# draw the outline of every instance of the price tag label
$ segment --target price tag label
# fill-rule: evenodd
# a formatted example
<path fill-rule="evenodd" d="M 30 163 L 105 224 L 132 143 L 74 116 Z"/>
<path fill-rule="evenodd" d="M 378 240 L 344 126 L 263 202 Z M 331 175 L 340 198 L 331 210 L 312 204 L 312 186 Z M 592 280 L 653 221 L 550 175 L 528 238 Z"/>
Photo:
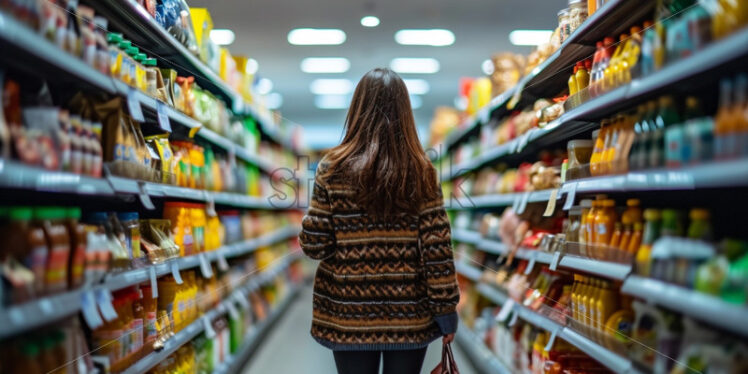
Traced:
<path fill-rule="evenodd" d="M 227 271 L 229 269 L 229 265 L 224 255 L 223 251 L 220 250 L 216 252 L 217 258 L 217 262 L 219 270 L 223 272 Z"/>
<path fill-rule="evenodd" d="M 557 328 L 553 330 L 544 349 L 546 351 L 551 351 L 552 348 L 560 329 L 561 328 Z"/>
<path fill-rule="evenodd" d="M 515 138 L 509 142 L 509 146 L 508 153 L 516 153 L 519 143 L 518 139 Z"/>
<path fill-rule="evenodd" d="M 556 204 L 559 190 L 558 189 L 555 189 L 551 190 L 550 196 L 545 210 L 543 214 L 543 217 L 549 217 L 553 215 L 555 211 Z"/>
<path fill-rule="evenodd" d="M 137 97 L 138 93 L 134 88 L 130 87 L 128 91 L 127 97 L 127 101 L 128 109 L 130 115 L 135 121 L 140 122 L 145 122 L 145 120 L 140 102 Z"/>
<path fill-rule="evenodd" d="M 215 207 L 215 198 L 214 193 L 207 191 L 203 191 L 204 193 L 204 198 L 206 202 L 206 214 L 211 217 L 213 217 L 217 216 L 216 210 Z"/>
<path fill-rule="evenodd" d="M 201 271 L 204 278 L 212 278 L 213 275 L 212 268 L 204 253 L 200 253 L 202 254 L 199 254 L 199 258 Z"/>
<path fill-rule="evenodd" d="M 556 251 L 554 254 L 549 267 L 551 271 L 556 271 L 562 255 L 561 251 Z"/>
<path fill-rule="evenodd" d="M 149 269 L 149 274 L 151 289 L 152 294 L 152 298 L 158 298 L 158 287 L 155 266 L 151 266 Z"/>
<path fill-rule="evenodd" d="M 43 299 L 39 300 L 38 305 L 43 314 L 47 315 L 51 315 L 55 313 L 55 309 L 52 303 L 49 299 Z"/>
<path fill-rule="evenodd" d="M 213 339 L 216 335 L 211 322 L 207 315 L 203 315 L 201 319 L 202 319 L 204 331 L 207 338 L 209 339 Z"/>
<path fill-rule="evenodd" d="M 171 133 L 172 129 L 170 123 L 170 119 L 167 112 L 167 108 L 165 104 L 160 101 L 157 101 L 157 112 L 159 125 L 161 129 L 167 132 Z"/>
<path fill-rule="evenodd" d="M 100 311 L 102 315 L 107 322 L 110 322 L 118 318 L 118 316 L 112 304 L 112 297 L 111 292 L 107 289 L 97 289 L 96 292 L 96 300 Z"/>
<path fill-rule="evenodd" d="M 515 303 L 516 302 L 512 299 L 508 299 L 502 306 L 499 313 L 497 315 L 495 319 L 498 322 L 504 322 L 508 318 L 509 314 L 513 311 Z"/>
<path fill-rule="evenodd" d="M 479 112 L 479 121 L 482 123 L 480 124 L 486 125 L 490 120 L 490 110 L 487 108 L 485 108 Z"/>
<path fill-rule="evenodd" d="M 566 195 L 566 199 L 563 208 L 564 212 L 570 210 L 574 203 L 576 194 L 577 187 L 577 183 L 576 182 L 569 185 L 569 189 Z"/>
<path fill-rule="evenodd" d="M 537 252 L 533 251 L 531 251 L 528 260 L 528 264 L 524 272 L 525 275 L 529 275 L 532 271 L 536 262 Z"/>
<path fill-rule="evenodd" d="M 516 212 L 518 214 L 523 214 L 526 209 L 531 193 L 529 192 L 525 192 L 522 196 L 520 203 Z"/>
<path fill-rule="evenodd" d="M 172 260 L 174 261 L 171 261 L 171 272 L 177 284 L 183 284 L 183 279 L 182 279 L 178 263 L 176 260 Z"/>
<path fill-rule="evenodd" d="M 513 313 L 512 317 L 508 324 L 509 327 L 511 327 L 515 325 L 518 319 L 519 313 L 520 312 L 517 312 Z"/>
<path fill-rule="evenodd" d="M 145 185 L 143 182 L 139 182 L 138 185 L 138 195 L 143 207 L 149 210 L 154 210 L 155 206 L 152 201 L 149 194 L 146 190 Z"/>
<path fill-rule="evenodd" d="M 527 131 L 523 134 L 521 136 L 519 139 L 519 144 L 518 144 L 516 152 L 520 152 L 526 147 L 529 142 L 529 138 L 533 135 L 532 134 L 535 130 L 535 128 L 531 128 L 531 129 Z"/>
<path fill-rule="evenodd" d="M 82 293 L 81 296 L 81 304 L 83 317 L 90 329 L 94 330 L 102 326 L 104 323 L 97 309 L 95 301 L 95 297 L 93 291 L 89 290 Z"/>

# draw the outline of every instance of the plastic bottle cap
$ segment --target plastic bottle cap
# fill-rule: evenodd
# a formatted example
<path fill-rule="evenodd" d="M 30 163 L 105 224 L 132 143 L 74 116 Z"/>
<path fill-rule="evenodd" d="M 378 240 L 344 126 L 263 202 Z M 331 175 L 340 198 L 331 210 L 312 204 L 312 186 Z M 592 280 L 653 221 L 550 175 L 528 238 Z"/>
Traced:
<path fill-rule="evenodd" d="M 37 356 L 39 353 L 39 347 L 35 344 L 31 342 L 27 342 L 29 343 L 24 344 L 22 348 L 22 351 L 24 355 L 29 356 Z"/>
<path fill-rule="evenodd" d="M 131 41 L 127 40 L 124 40 L 119 43 L 119 47 L 124 50 L 128 50 L 127 49 L 132 47 L 132 45 Z"/>
<path fill-rule="evenodd" d="M 628 204 L 626 205 L 630 207 L 633 206 L 639 206 L 640 204 L 640 200 L 638 199 L 628 199 L 626 203 Z"/>
<path fill-rule="evenodd" d="M 118 44 L 122 42 L 123 40 L 123 36 L 122 34 L 114 33 L 108 33 L 107 36 L 107 42 L 113 44 Z"/>
<path fill-rule="evenodd" d="M 672 105 L 673 101 L 673 100 L 672 96 L 666 95 L 661 97 L 660 96 L 659 102 L 660 106 L 667 106 Z"/>
<path fill-rule="evenodd" d="M 608 200 L 604 200 L 601 202 L 601 206 L 607 208 L 616 206 L 615 205 L 615 201 L 611 199 L 606 199 Z"/>
<path fill-rule="evenodd" d="M 633 26 L 632 28 L 631 26 L 630 32 L 631 36 L 632 36 L 641 32 L 641 27 L 637 26 Z"/>
<path fill-rule="evenodd" d="M 149 58 L 145 60 L 144 63 L 147 66 L 157 66 L 157 59 L 153 58 Z"/>
<path fill-rule="evenodd" d="M 709 211 L 705 209 L 695 208 L 696 209 L 692 209 L 689 216 L 691 220 L 708 220 L 710 215 Z"/>
<path fill-rule="evenodd" d="M 567 8 L 565 9 L 563 9 L 558 12 L 557 16 L 560 17 L 564 15 L 568 15 L 569 13 L 569 9 Z"/>
<path fill-rule="evenodd" d="M 661 217 L 660 211 L 656 209 L 646 209 L 644 212 L 644 218 L 649 221 L 659 220 Z"/>
<path fill-rule="evenodd" d="M 645 29 L 650 28 L 653 24 L 654 23 L 650 20 L 648 20 L 644 22 L 643 26 Z"/>
<path fill-rule="evenodd" d="M 596 41 L 596 48 L 600 49 L 599 48 L 603 47 L 603 43 L 602 41 L 598 41 L 597 43 Z"/>
<path fill-rule="evenodd" d="M 147 59 L 147 55 L 143 53 L 138 53 L 136 57 L 138 59 L 142 61 L 148 60 Z"/>
<path fill-rule="evenodd" d="M 67 209 L 67 218 L 78 220 L 80 220 L 81 216 L 81 209 L 78 207 L 71 207 Z"/>
<path fill-rule="evenodd" d="M 117 218 L 121 221 L 127 221 L 136 220 L 136 222 L 139 218 L 139 214 L 136 212 L 119 212 L 121 213 L 117 213 Z"/>
<path fill-rule="evenodd" d="M 32 220 L 34 211 L 31 207 L 12 207 L 9 212 L 9 216 L 11 220 L 27 221 Z"/>
<path fill-rule="evenodd" d="M 104 212 L 93 212 L 95 213 L 91 213 L 88 217 L 88 221 L 95 224 L 106 222 L 108 218 L 107 219 L 107 214 Z"/>
<path fill-rule="evenodd" d="M 132 47 L 127 48 L 126 53 L 127 53 L 134 58 L 139 52 L 139 48 L 130 46 Z"/>
<path fill-rule="evenodd" d="M 603 42 L 603 45 L 606 46 L 612 45 L 614 43 L 614 39 L 611 37 L 606 37 Z"/>
<path fill-rule="evenodd" d="M 37 207 L 34 211 L 34 218 L 38 220 L 57 220 L 60 215 L 60 208 L 54 207 Z"/>
<path fill-rule="evenodd" d="M 568 150 L 572 150 L 578 148 L 592 148 L 593 146 L 593 142 L 592 140 L 584 139 L 577 139 L 573 140 L 570 140 L 567 144 L 567 148 Z"/>
<path fill-rule="evenodd" d="M 619 35 L 619 41 L 623 42 L 624 41 L 629 38 L 628 34 L 624 34 L 626 33 Z"/>

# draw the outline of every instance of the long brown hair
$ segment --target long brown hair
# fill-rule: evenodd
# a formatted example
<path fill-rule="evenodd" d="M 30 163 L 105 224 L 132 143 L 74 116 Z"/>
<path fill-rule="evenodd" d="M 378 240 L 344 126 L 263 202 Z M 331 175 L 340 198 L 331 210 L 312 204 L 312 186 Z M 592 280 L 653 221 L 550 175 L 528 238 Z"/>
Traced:
<path fill-rule="evenodd" d="M 419 142 L 407 87 L 399 76 L 388 68 L 376 68 L 365 74 L 356 87 L 345 123 L 345 134 L 341 144 L 331 149 L 327 156 L 328 168 L 322 177 L 341 176 L 356 189 L 358 204 L 369 212 L 377 215 L 388 216 L 403 213 L 417 214 L 422 204 L 438 197 L 439 189 L 436 179 L 436 173 Z"/>

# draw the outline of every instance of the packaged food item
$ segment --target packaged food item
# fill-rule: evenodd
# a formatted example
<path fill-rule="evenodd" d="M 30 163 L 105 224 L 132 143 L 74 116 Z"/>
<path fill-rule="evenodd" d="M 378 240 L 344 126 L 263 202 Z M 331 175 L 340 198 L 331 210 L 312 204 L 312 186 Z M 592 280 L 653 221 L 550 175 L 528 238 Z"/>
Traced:
<path fill-rule="evenodd" d="M 193 224 L 191 221 L 192 215 L 190 210 L 191 206 L 189 203 L 173 202 L 166 202 L 164 206 L 164 217 L 172 222 L 172 231 L 175 243 L 179 248 L 179 255 L 184 257 L 198 253 L 195 247 L 195 240 L 193 234 Z"/>
<path fill-rule="evenodd" d="M 586 0 L 569 0 L 568 4 L 569 6 L 569 23 L 570 35 L 580 27 L 583 22 L 587 19 L 588 15 L 588 8 Z"/>
<path fill-rule="evenodd" d="M 40 294 L 43 289 L 43 282 L 44 270 L 42 262 L 46 261 L 47 251 L 46 243 L 42 229 L 32 224 L 33 209 L 29 207 L 11 207 L 8 212 L 8 222 L 7 241 L 9 252 L 2 255 L 2 273 L 4 281 L 8 285 L 7 290 L 2 301 L 13 304 L 25 302 Z"/>
<path fill-rule="evenodd" d="M 68 284 L 70 289 L 75 289 L 83 285 L 85 278 L 86 254 L 87 241 L 86 230 L 83 224 L 79 223 L 81 216 L 81 209 L 77 207 L 67 208 L 66 224 L 70 240 L 70 246 L 71 253 L 68 267 L 69 275 Z"/>
<path fill-rule="evenodd" d="M 636 258 L 635 265 L 636 273 L 642 276 L 649 276 L 651 268 L 651 254 L 652 246 L 657 238 L 660 236 L 662 217 L 660 211 L 655 209 L 646 209 L 644 212 L 645 226 L 641 244 L 636 253 Z"/>

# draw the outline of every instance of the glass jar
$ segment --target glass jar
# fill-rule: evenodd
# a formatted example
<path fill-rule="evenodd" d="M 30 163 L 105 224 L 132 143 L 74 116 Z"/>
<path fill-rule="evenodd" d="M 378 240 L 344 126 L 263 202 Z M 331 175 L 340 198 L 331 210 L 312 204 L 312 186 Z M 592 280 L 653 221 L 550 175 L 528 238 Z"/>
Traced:
<path fill-rule="evenodd" d="M 560 10 L 558 13 L 559 32 L 560 42 L 563 43 L 569 37 L 570 33 L 569 8 Z"/>
<path fill-rule="evenodd" d="M 587 19 L 588 15 L 587 3 L 583 0 L 569 0 L 569 13 L 568 17 L 569 23 L 569 35 L 571 35 L 575 30 L 579 28 L 582 23 Z"/>

